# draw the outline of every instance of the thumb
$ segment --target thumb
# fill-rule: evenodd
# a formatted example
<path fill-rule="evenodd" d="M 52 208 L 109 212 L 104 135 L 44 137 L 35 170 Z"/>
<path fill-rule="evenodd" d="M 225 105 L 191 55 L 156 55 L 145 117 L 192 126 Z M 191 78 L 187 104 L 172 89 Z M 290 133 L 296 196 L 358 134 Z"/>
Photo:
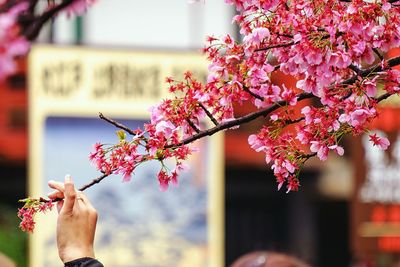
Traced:
<path fill-rule="evenodd" d="M 65 185 L 64 198 L 65 196 L 64 201 L 62 208 L 60 212 L 67 213 L 71 213 L 73 209 L 76 197 L 76 193 L 74 185 L 70 175 L 66 175 L 65 178 L 64 187 Z"/>

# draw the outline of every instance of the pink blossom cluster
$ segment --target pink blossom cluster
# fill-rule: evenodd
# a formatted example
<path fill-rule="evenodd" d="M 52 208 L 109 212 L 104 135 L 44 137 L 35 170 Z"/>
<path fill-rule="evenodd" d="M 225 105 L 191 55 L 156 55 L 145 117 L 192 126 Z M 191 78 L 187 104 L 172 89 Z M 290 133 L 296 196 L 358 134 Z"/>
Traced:
<path fill-rule="evenodd" d="M 151 122 L 130 141 L 128 146 L 120 143 L 111 148 L 98 147 L 91 157 L 103 172 L 117 172 L 129 177 L 138 164 L 151 159 L 159 160 L 162 165 L 158 178 L 162 189 L 166 189 L 169 183 L 176 182 L 176 171 L 192 150 L 186 145 L 198 139 L 224 129 L 229 129 L 260 116 L 266 117 L 265 126 L 256 134 L 251 135 L 248 140 L 251 147 L 265 154 L 266 163 L 271 165 L 278 182 L 278 189 L 285 183 L 288 191 L 296 191 L 299 186 L 299 172 L 306 160 L 313 156 L 325 161 L 330 151 L 342 156 L 345 149 L 339 144 L 346 134 L 356 135 L 368 131 L 368 124 L 379 115 L 377 106 L 385 94 L 399 94 L 400 72 L 391 67 L 400 64 L 400 60 L 384 60 L 384 54 L 390 49 L 400 45 L 400 5 L 395 1 L 384 0 L 380 1 L 298 0 L 226 0 L 226 2 L 235 5 L 238 13 L 232 20 L 238 24 L 243 38 L 241 42 L 234 40 L 229 34 L 218 38 L 211 36 L 207 38 L 207 46 L 203 49 L 210 62 L 208 80 L 203 84 L 194 79 L 191 73 L 185 73 L 183 81 L 167 78 L 169 89 L 175 96 L 162 102 L 151 109 Z M 292 88 L 287 84 L 277 85 L 272 82 L 272 74 L 278 70 L 297 79 L 296 87 Z M 235 118 L 235 105 L 251 102 L 256 112 L 242 118 Z M 390 143 L 386 138 L 370 134 L 370 141 L 385 150 Z M 177 169 L 168 173 L 162 162 L 167 158 L 176 158 Z M 307 98 L 313 101 L 298 112 L 298 102 Z M 208 120 L 215 125 L 208 129 L 203 120 Z M 287 129 L 286 125 L 294 125 L 295 132 Z M 138 146 L 142 146 L 145 152 L 139 153 Z"/>
<path fill-rule="evenodd" d="M 160 164 L 160 169 L 157 175 L 161 191 L 165 191 L 170 184 L 177 185 L 178 183 L 177 177 L 180 172 L 187 169 L 187 165 L 183 162 L 194 150 L 186 145 L 179 144 L 181 137 L 186 133 L 183 126 L 178 126 L 178 122 L 174 121 L 175 124 L 169 121 L 157 121 L 159 117 L 155 112 L 152 117 L 152 122 L 144 125 L 144 130 L 138 129 L 134 131 L 131 139 L 127 137 L 123 131 L 118 131 L 119 143 L 114 145 L 95 144 L 94 151 L 90 154 L 89 158 L 102 173 L 107 174 L 122 174 L 124 183 L 130 181 L 133 173 L 138 166 L 144 162 L 152 160 L 157 160 Z M 172 159 L 175 163 L 175 167 L 171 170 L 168 162 Z M 154 107 L 153 110 L 160 110 L 160 107 Z"/>
<path fill-rule="evenodd" d="M 60 1 L 47 1 L 47 5 L 45 8 L 37 6 L 40 1 L 18 0 L 20 1 L 6 0 L 0 0 L 0 80 L 15 72 L 16 68 L 15 57 L 26 55 L 30 47 L 30 41 L 36 38 L 42 28 L 48 20 L 59 14 L 62 10 L 66 12 L 68 16 L 73 15 L 81 15 L 98 0 L 82 0 Z"/>
<path fill-rule="evenodd" d="M 27 2 L 22 2 L 12 7 L 6 12 L 2 13 L 0 11 L 0 80 L 4 79 L 8 75 L 12 74 L 16 69 L 16 64 L 14 60 L 14 57 L 24 55 L 28 51 L 29 47 L 29 43 L 21 34 L 20 27 L 18 23 L 18 18 L 22 13 L 26 11 L 28 4 Z M 0 2 L 0 8 L 1 8 L 5 1 Z"/>
<path fill-rule="evenodd" d="M 391 68 L 381 55 L 400 44 L 400 8 L 396 1 L 386 1 L 374 2 L 359 0 L 352 1 L 298 0 L 291 1 L 225 0 L 236 6 L 238 13 L 233 19 L 239 26 L 244 41 L 240 43 L 236 42 L 228 35 L 222 38 L 209 37 L 209 45 L 204 49 L 211 61 L 209 80 L 206 86 L 214 85 L 210 92 L 217 91 L 218 95 L 224 102 L 225 109 L 230 110 L 235 102 L 251 101 L 257 109 L 267 109 L 277 104 L 282 105 L 280 113 L 269 113 L 270 120 L 258 135 L 250 135 L 249 142 L 254 149 L 265 153 L 267 163 L 272 162 L 272 168 L 277 177 L 280 189 L 284 176 L 289 190 L 293 190 L 292 182 L 296 172 L 310 155 L 315 155 L 325 161 L 330 150 L 342 156 L 345 152 L 339 143 L 344 134 L 357 134 L 367 131 L 369 123 L 377 117 L 378 87 L 382 88 L 381 94 L 386 93 L 394 94 L 399 92 L 399 72 Z M 319 102 L 316 107 L 308 106 L 302 109 L 302 117 L 293 116 L 293 108 L 297 103 L 299 93 L 310 94 Z M 298 78 L 296 88 L 288 88 L 284 83 L 280 86 L 271 83 L 271 74 L 277 70 Z M 370 140 L 382 148 L 387 148 L 388 139 L 382 137 Z M 296 123 L 296 135 L 282 130 L 286 125 Z M 370 66 L 379 67 L 379 71 L 366 72 Z M 304 151 L 303 146 L 309 146 L 309 151 Z M 302 143 L 303 147 L 297 147 L 297 142 Z"/>
<path fill-rule="evenodd" d="M 32 233 L 35 227 L 35 224 L 34 217 L 36 213 L 41 212 L 45 213 L 46 211 L 50 211 L 54 205 L 51 201 L 43 201 L 43 199 L 32 199 L 28 198 L 20 201 L 26 203 L 23 207 L 18 210 L 18 216 L 21 220 L 19 227 L 23 231 Z"/>

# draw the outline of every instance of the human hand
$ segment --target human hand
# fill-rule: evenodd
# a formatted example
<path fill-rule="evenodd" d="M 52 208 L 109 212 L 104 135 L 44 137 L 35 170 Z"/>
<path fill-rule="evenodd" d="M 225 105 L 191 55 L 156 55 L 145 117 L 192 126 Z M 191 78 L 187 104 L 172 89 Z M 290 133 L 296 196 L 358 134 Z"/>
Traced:
<path fill-rule="evenodd" d="M 80 258 L 87 257 L 94 258 L 94 254 L 93 245 L 97 220 L 97 212 L 91 204 L 88 198 L 81 191 L 77 191 L 69 175 L 66 175 L 64 183 L 52 181 L 48 182 L 49 187 L 57 190 L 47 195 L 51 199 L 55 199 L 57 198 L 64 199 L 57 202 L 57 209 L 59 214 L 57 222 L 57 245 L 60 259 L 65 263 Z"/>

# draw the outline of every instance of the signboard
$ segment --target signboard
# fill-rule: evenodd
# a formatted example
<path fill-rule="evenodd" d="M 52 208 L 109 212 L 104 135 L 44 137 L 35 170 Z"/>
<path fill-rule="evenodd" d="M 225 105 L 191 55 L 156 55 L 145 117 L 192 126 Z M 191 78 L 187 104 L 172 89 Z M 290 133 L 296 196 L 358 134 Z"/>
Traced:
<path fill-rule="evenodd" d="M 181 75 L 186 70 L 191 70 L 195 76 L 204 78 L 207 70 L 205 59 L 200 55 L 192 53 L 146 53 L 67 47 L 37 46 L 31 50 L 29 61 L 29 99 L 30 103 L 29 118 L 30 137 L 29 168 L 29 192 L 32 197 L 44 196 L 48 191 L 47 180 L 62 180 L 65 174 L 71 174 L 78 187 L 100 175 L 87 159 L 95 142 L 111 143 L 117 140 L 114 127 L 97 118 L 98 112 L 118 120 L 133 129 L 139 127 L 148 119 L 150 106 L 159 102 L 167 93 L 164 77 Z M 180 185 L 165 192 L 159 192 L 156 175 L 159 170 L 158 163 L 146 163 L 138 168 L 131 182 L 122 184 L 122 177 L 112 175 L 86 192 L 99 213 L 95 247 L 96 256 L 105 266 L 122 267 L 150 266 L 154 267 L 171 266 L 223 266 L 223 160 L 221 134 L 196 143 L 201 151 L 189 160 L 191 169 L 180 177 Z M 30 239 L 30 267 L 50 267 L 60 265 L 55 243 L 56 211 L 48 216 L 38 216 L 37 228 Z"/>
<path fill-rule="evenodd" d="M 364 259 L 369 258 L 379 262 L 379 259 L 385 259 L 391 261 L 389 256 L 400 255 L 400 144 L 400 133 L 396 132 L 387 133 L 378 130 L 379 135 L 388 137 L 391 142 L 389 149 L 385 151 L 373 146 L 369 141 L 369 137 L 366 133 L 355 143 L 353 152 L 356 171 L 355 192 L 353 196 L 352 218 L 353 222 L 353 247 L 358 258 Z"/>

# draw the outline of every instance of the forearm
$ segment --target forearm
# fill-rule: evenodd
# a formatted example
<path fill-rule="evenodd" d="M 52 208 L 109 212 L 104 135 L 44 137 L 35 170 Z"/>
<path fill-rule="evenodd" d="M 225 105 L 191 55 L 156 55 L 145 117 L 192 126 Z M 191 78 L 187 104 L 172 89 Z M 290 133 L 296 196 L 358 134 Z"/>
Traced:
<path fill-rule="evenodd" d="M 64 267 L 104 267 L 102 263 L 101 263 L 95 259 L 91 258 L 82 258 L 67 262 L 66 262 Z"/>

